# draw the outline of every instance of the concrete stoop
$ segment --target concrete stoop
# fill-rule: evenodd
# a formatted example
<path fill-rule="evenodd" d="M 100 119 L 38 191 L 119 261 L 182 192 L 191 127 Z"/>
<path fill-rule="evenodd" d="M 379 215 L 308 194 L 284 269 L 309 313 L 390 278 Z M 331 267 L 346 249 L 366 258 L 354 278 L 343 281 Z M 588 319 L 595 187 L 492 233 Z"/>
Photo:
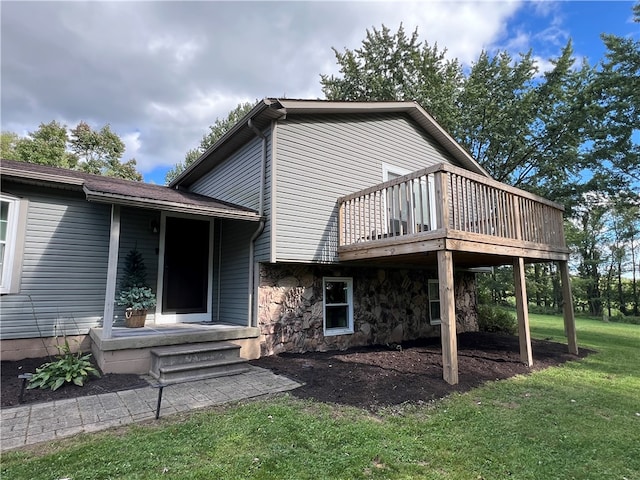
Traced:
<path fill-rule="evenodd" d="M 217 342 L 197 343 L 154 348 L 150 351 L 151 357 L 151 367 L 149 374 L 162 383 L 174 383 L 218 377 L 243 373 L 249 370 L 245 359 L 240 357 L 240 346 L 229 342 Z"/>

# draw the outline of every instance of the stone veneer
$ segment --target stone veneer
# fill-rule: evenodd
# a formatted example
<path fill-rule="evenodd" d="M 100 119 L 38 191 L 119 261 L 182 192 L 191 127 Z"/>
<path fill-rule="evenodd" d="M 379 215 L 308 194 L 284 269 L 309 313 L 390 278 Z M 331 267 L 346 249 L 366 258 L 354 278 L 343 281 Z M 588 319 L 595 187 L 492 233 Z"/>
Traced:
<path fill-rule="evenodd" d="M 259 309 L 258 316 L 261 333 L 261 344 L 262 356 L 286 352 L 323 351 L 341 349 L 356 346 L 395 343 L 440 335 L 440 326 L 430 325 L 428 318 L 428 279 L 438 278 L 436 272 L 422 269 L 403 269 L 314 265 L 262 264 L 260 268 Z M 323 278 L 327 277 L 353 277 L 354 317 L 354 334 L 323 336 Z M 476 286 L 475 275 L 466 271 L 454 274 L 457 332 L 477 331 Z"/>

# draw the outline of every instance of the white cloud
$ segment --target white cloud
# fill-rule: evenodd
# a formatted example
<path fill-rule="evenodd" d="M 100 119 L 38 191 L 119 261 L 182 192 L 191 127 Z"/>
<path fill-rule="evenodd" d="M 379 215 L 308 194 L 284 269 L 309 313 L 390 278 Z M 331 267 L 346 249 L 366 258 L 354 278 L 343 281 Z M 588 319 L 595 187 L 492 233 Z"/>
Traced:
<path fill-rule="evenodd" d="M 125 145 L 125 149 L 124 160 L 126 161 L 132 158 L 136 158 L 141 147 L 142 146 L 141 135 L 139 131 L 121 134 L 121 139 Z"/>
<path fill-rule="evenodd" d="M 518 1 L 482 2 L 169 2 L 4 2 L 2 8 L 2 128 L 18 132 L 34 130 L 39 123 L 62 118 L 71 126 L 83 119 L 93 125 L 109 124 L 127 143 L 126 159 L 135 156 L 142 173 L 169 166 L 183 159 L 185 151 L 197 145 L 209 125 L 226 114 L 239 103 L 274 96 L 321 98 L 320 73 L 338 73 L 332 48 L 359 48 L 367 28 L 387 26 L 394 32 L 402 22 L 408 34 L 417 27 L 421 39 L 448 49 L 449 55 L 469 65 L 482 49 L 505 39 L 507 24 L 524 4 Z M 525 31 L 514 39 L 514 45 L 526 45 Z"/>

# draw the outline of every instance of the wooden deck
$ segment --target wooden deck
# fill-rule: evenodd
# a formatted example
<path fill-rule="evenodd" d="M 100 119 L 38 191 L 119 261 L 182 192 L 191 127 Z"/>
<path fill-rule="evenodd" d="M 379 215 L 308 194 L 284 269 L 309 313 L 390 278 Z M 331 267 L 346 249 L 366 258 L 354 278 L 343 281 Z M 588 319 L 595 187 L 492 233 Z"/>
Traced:
<path fill-rule="evenodd" d="M 443 362 L 443 378 L 450 384 L 458 383 L 456 320 L 453 269 L 511 264 L 514 268 L 514 281 L 521 361 L 531 367 L 533 361 L 530 338 L 525 273 L 525 263 L 558 261 L 563 292 L 564 318 L 569 351 L 576 355 L 578 351 L 568 266 L 569 253 L 563 232 L 563 207 L 543 198 L 448 164 L 439 164 L 343 197 L 339 199 L 339 235 L 338 254 L 341 261 L 422 265 L 437 266 L 441 307 L 441 335 Z"/>
<path fill-rule="evenodd" d="M 440 164 L 357 192 L 339 199 L 340 217 L 338 254 L 341 261 L 386 260 L 426 263 L 435 263 L 435 252 L 444 250 L 452 252 L 456 265 L 465 267 L 498 265 L 512 262 L 514 258 L 523 258 L 525 262 L 566 261 L 569 253 L 563 233 L 563 207 L 543 198 L 447 164 Z"/>

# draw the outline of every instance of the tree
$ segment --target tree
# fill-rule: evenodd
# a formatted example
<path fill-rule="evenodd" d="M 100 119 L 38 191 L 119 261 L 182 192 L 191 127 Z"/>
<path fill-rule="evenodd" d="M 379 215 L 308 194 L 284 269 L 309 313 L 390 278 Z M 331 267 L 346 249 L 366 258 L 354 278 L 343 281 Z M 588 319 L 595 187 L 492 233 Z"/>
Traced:
<path fill-rule="evenodd" d="M 255 104 L 247 102 L 238 104 L 224 119 L 216 118 L 214 124 L 209 127 L 209 132 L 202 137 L 199 146 L 188 151 L 183 162 L 175 164 L 173 168 L 166 174 L 165 183 L 168 184 L 176 178 L 189 166 L 193 163 L 209 148 L 213 145 L 228 131 L 246 115 L 252 110 Z"/>
<path fill-rule="evenodd" d="M 593 164 L 600 165 L 600 171 L 605 170 L 601 177 L 605 179 L 611 190 L 616 191 L 622 188 L 632 188 L 638 195 L 640 183 L 640 145 L 637 139 L 637 132 L 640 128 L 640 41 L 603 33 L 602 38 L 607 50 L 605 59 L 592 85 L 592 94 L 595 100 L 591 116 L 593 129 L 592 146 L 590 153 Z M 640 1 L 633 8 L 635 23 L 640 22 Z"/>
<path fill-rule="evenodd" d="M 71 131 L 71 137 L 69 142 L 71 151 L 78 157 L 80 169 L 88 173 L 96 174 L 132 180 L 141 181 L 143 177 L 137 172 L 135 159 L 131 159 L 123 164 L 120 160 L 125 150 L 125 145 L 118 135 L 112 132 L 109 125 L 105 125 L 99 130 L 93 130 L 86 122 L 82 121 Z"/>
<path fill-rule="evenodd" d="M 7 131 L 2 131 L 0 139 L 0 158 L 7 159 L 17 159 L 16 147 L 19 137 L 16 133 Z"/>
<path fill-rule="evenodd" d="M 70 136 L 66 126 L 55 121 L 46 124 L 41 123 L 38 129 L 29 133 L 27 137 L 21 138 L 13 132 L 2 132 L 2 157 L 26 162 L 84 171 L 90 173 L 138 181 L 142 181 L 142 176 L 136 169 L 136 159 L 131 159 L 126 162 L 120 161 L 126 147 L 119 136 L 111 130 L 109 125 L 105 125 L 99 130 L 94 130 L 83 120 L 75 128 L 70 130 Z"/>
<path fill-rule="evenodd" d="M 437 44 L 433 46 L 419 42 L 417 28 L 409 38 L 401 25 L 396 34 L 391 34 L 390 29 L 383 25 L 381 30 L 373 29 L 367 32 L 360 49 L 351 50 L 347 49 L 342 53 L 333 48 L 336 60 L 340 68 L 341 77 L 321 75 L 322 90 L 328 100 L 364 101 L 417 100 L 444 128 L 449 129 L 457 123 L 458 110 L 456 106 L 456 101 L 463 76 L 461 64 L 456 60 L 446 60 L 446 50 L 439 50 Z"/>
<path fill-rule="evenodd" d="M 568 42 L 558 58 L 551 60 L 554 67 L 540 77 L 531 51 L 514 60 L 507 52 L 500 52 L 492 57 L 486 52 L 481 53 L 465 80 L 458 101 L 460 112 L 459 122 L 451 132 L 461 143 L 495 179 L 552 198 L 563 203 L 575 200 L 575 192 L 582 181 L 578 174 L 584 166 L 579 148 L 585 141 L 584 121 L 586 114 L 584 103 L 585 90 L 592 71 L 585 63 L 580 69 L 573 70 L 574 62 L 572 44 Z"/>
<path fill-rule="evenodd" d="M 28 136 L 17 140 L 15 146 L 16 160 L 44 165 L 66 168 L 74 168 L 77 164 L 77 157 L 66 150 L 68 140 L 67 129 L 66 125 L 61 124 L 55 121 L 52 121 L 46 124 L 41 123 L 38 129 L 32 132 L 29 132 Z"/>

